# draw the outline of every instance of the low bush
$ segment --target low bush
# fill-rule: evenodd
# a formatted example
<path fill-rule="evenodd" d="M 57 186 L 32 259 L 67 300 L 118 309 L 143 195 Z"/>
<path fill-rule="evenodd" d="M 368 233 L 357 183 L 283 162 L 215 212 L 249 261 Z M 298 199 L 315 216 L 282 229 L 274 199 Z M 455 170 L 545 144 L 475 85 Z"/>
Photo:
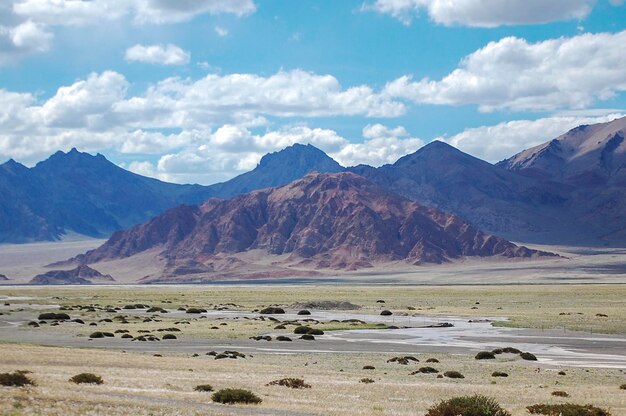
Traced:
<path fill-rule="evenodd" d="M 568 393 L 564 391 L 554 391 L 550 394 L 553 396 L 558 397 L 570 397 Z"/>
<path fill-rule="evenodd" d="M 19 371 L 19 370 L 12 373 L 0 373 L 0 385 L 5 386 L 17 387 L 21 387 L 29 385 L 36 385 L 33 380 L 26 376 L 30 371 Z"/>
<path fill-rule="evenodd" d="M 206 309 L 198 308 L 188 308 L 186 311 L 187 314 L 197 314 L 206 313 L 207 311 Z"/>
<path fill-rule="evenodd" d="M 496 358 L 494 353 L 492 352 L 486 351 L 482 351 L 478 353 L 477 353 L 475 357 L 476 360 L 493 359 L 495 359 Z"/>
<path fill-rule="evenodd" d="M 132 339 L 133 337 L 132 335 L 128 334 L 123 334 L 121 337 L 121 338 L 126 339 Z"/>
<path fill-rule="evenodd" d="M 434 358 L 430 358 L 426 360 L 426 363 L 439 363 L 440 361 L 438 359 Z"/>
<path fill-rule="evenodd" d="M 285 314 L 285 312 L 283 308 L 277 307 L 268 307 L 263 309 L 258 313 L 263 314 Z"/>
<path fill-rule="evenodd" d="M 277 325 L 275 328 L 274 326 L 274 329 L 281 330 L 286 329 L 285 325 L 279 324 L 281 325 Z"/>
<path fill-rule="evenodd" d="M 303 379 L 295 378 L 283 378 L 285 379 L 275 380 L 269 383 L 268 382 L 268 386 L 279 385 L 277 386 L 282 386 L 290 388 L 297 389 L 311 388 L 311 385 L 305 383 Z"/>
<path fill-rule="evenodd" d="M 374 383 L 374 380 L 370 378 L 362 378 L 360 381 L 360 383 L 369 384 Z"/>
<path fill-rule="evenodd" d="M 520 352 L 520 357 L 525 360 L 533 361 L 537 361 L 537 357 L 533 354 L 528 352 L 522 352 L 521 354 Z"/>
<path fill-rule="evenodd" d="M 277 336 L 276 339 L 278 341 L 292 341 L 292 339 L 286 336 Z"/>
<path fill-rule="evenodd" d="M 626 384 L 621 384 L 620 387 L 621 390 L 626 390 Z"/>
<path fill-rule="evenodd" d="M 65 313 L 43 313 L 38 316 L 39 321 L 40 320 L 69 320 L 71 319 L 69 315 Z"/>
<path fill-rule="evenodd" d="M 382 316 L 388 316 L 392 315 L 392 312 L 388 310 L 384 310 L 379 314 Z"/>
<path fill-rule="evenodd" d="M 162 340 L 173 340 L 177 339 L 176 335 L 168 333 L 162 336 Z"/>
<path fill-rule="evenodd" d="M 509 412 L 505 410 L 492 398 L 480 395 L 464 396 L 441 401 L 437 404 L 429 409 L 426 416 L 512 416 Z"/>
<path fill-rule="evenodd" d="M 410 374 L 412 375 L 420 373 L 425 374 L 430 374 L 439 373 L 439 370 L 429 366 L 425 366 L 427 367 L 420 367 L 419 369 L 412 373 Z"/>
<path fill-rule="evenodd" d="M 294 329 L 294 334 L 300 334 L 298 335 L 307 334 L 311 329 L 311 328 L 307 326 L 299 326 Z"/>
<path fill-rule="evenodd" d="M 449 378 L 456 379 L 461 379 L 466 378 L 460 372 L 456 371 L 446 371 L 445 373 L 444 371 L 444 376 Z"/>
<path fill-rule="evenodd" d="M 314 341 L 315 339 L 316 338 L 312 335 L 308 334 L 305 334 L 301 336 L 300 339 L 310 341 Z"/>
<path fill-rule="evenodd" d="M 324 331 L 320 329 L 316 328 L 312 328 L 306 333 L 309 335 L 324 335 Z"/>
<path fill-rule="evenodd" d="M 492 373 L 492 377 L 508 377 L 508 373 L 496 371 Z"/>
<path fill-rule="evenodd" d="M 213 387 L 211 385 L 207 384 L 202 384 L 204 385 L 197 385 L 194 389 L 195 391 L 202 392 L 211 392 L 213 391 Z"/>
<path fill-rule="evenodd" d="M 103 379 L 99 376 L 92 373 L 80 373 L 70 378 L 69 381 L 76 384 L 99 384 L 97 385 L 103 384 Z"/>
<path fill-rule="evenodd" d="M 363 369 L 366 370 L 374 370 L 375 368 L 374 366 L 370 365 L 367 365 L 363 366 Z"/>
<path fill-rule="evenodd" d="M 505 353 L 514 354 L 521 354 L 521 352 L 520 350 L 513 347 L 506 347 L 501 350 Z"/>
<path fill-rule="evenodd" d="M 297 315 L 311 315 L 311 312 L 307 310 L 302 310 L 298 311 Z"/>
<path fill-rule="evenodd" d="M 234 389 L 229 388 L 225 389 L 222 389 L 216 392 L 212 396 L 212 400 L 215 402 L 226 404 L 242 403 L 247 404 L 257 404 L 262 402 L 262 399 L 252 392 L 247 390 L 241 389 Z"/>
<path fill-rule="evenodd" d="M 583 405 L 568 403 L 563 404 L 537 404 L 527 407 L 527 409 L 530 414 L 536 414 L 548 416 L 612 416 L 607 410 L 596 407 L 589 404 L 587 405 Z"/>

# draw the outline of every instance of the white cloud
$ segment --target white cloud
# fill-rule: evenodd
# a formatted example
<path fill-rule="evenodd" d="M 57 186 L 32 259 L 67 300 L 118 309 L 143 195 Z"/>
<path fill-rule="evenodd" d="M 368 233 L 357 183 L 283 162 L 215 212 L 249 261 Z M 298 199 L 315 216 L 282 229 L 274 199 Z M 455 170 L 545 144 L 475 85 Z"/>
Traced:
<path fill-rule="evenodd" d="M 410 76 L 404 76 L 387 84 L 384 91 L 388 96 L 406 98 L 418 103 L 449 105 L 477 104 L 481 111 L 506 110 L 545 110 L 585 108 L 595 102 L 608 99 L 626 90 L 626 31 L 615 33 L 584 34 L 568 38 L 560 38 L 534 43 L 515 37 L 509 37 L 493 42 L 463 58 L 458 67 L 439 81 L 426 78 L 414 82 Z"/>
<path fill-rule="evenodd" d="M 161 45 L 152 45 L 146 46 L 137 44 L 131 47 L 126 50 L 125 57 L 127 61 L 141 62 L 145 63 L 165 65 L 184 65 L 188 64 L 191 58 L 190 53 L 173 44 Z"/>
<path fill-rule="evenodd" d="M 220 26 L 216 26 L 214 29 L 217 35 L 221 37 L 226 37 L 229 33 L 229 31 L 227 29 Z"/>
<path fill-rule="evenodd" d="M 12 64 L 25 55 L 37 52 L 45 52 L 49 49 L 53 34 L 49 32 L 41 25 L 28 20 L 13 27 L 0 25 L 0 65 Z"/>
<path fill-rule="evenodd" d="M 404 127 L 389 128 L 380 124 L 373 125 L 367 125 L 363 130 L 363 137 L 366 139 L 361 143 L 347 143 L 340 151 L 330 153 L 332 157 L 344 166 L 354 166 L 360 164 L 366 164 L 374 166 L 380 166 L 388 163 L 392 163 L 404 155 L 414 152 L 425 144 L 420 138 L 411 137 Z"/>
<path fill-rule="evenodd" d="M 598 116 L 564 115 L 531 120 L 518 120 L 505 122 L 495 125 L 467 129 L 460 133 L 448 138 L 439 138 L 442 140 L 470 154 L 487 161 L 496 162 L 508 158 L 521 151 L 543 143 L 557 137 L 567 131 L 582 124 L 593 124 L 607 122 L 626 115 L 626 112 Z"/>
<path fill-rule="evenodd" d="M 482 0 L 377 0 L 372 3 L 365 3 L 362 8 L 366 10 L 374 10 L 380 13 L 391 15 L 407 25 L 423 10 L 436 23 L 448 26 L 457 25 L 476 27 L 495 27 L 505 25 L 537 24 L 563 20 L 582 19 L 589 14 L 596 0 Z"/>
<path fill-rule="evenodd" d="M 252 13 L 257 9 L 252 0 L 101 0 L 15 0 L 13 6 L 13 12 L 17 15 L 45 24 L 65 26 L 70 25 L 77 26 L 99 24 L 107 20 L 115 20 L 131 15 L 137 23 L 160 24 L 187 21 L 200 14 L 220 14 L 224 13 L 242 16 Z"/>

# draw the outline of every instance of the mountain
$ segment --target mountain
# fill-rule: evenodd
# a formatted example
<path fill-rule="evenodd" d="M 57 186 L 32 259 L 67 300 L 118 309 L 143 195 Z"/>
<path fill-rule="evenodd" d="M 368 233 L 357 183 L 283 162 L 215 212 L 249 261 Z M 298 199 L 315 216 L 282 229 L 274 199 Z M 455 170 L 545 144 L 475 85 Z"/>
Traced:
<path fill-rule="evenodd" d="M 217 197 L 228 198 L 263 188 L 281 186 L 303 177 L 310 172 L 329 173 L 341 172 L 344 168 L 318 148 L 311 145 L 294 144 L 282 150 L 265 155 L 254 170 L 240 175 L 228 181 L 210 186 Z"/>
<path fill-rule="evenodd" d="M 0 165 L 0 242 L 22 243 L 32 241 L 53 241 L 70 232 L 96 237 L 110 236 L 112 232 L 144 222 L 166 210 L 182 204 L 197 204 L 211 197 L 229 197 L 264 188 L 286 184 L 313 171 L 324 172 L 338 172 L 344 169 L 340 165 L 320 150 L 310 145 L 296 144 L 280 151 L 264 156 L 253 171 L 240 175 L 226 182 L 209 186 L 172 184 L 134 174 L 123 169 L 110 162 L 101 154 L 95 156 L 72 149 L 69 153 L 58 152 L 30 169 L 12 160 Z"/>
<path fill-rule="evenodd" d="M 433 141 L 415 152 L 401 158 L 396 163 L 375 168 L 363 165 L 347 168 L 353 172 L 359 174 L 384 188 L 425 205 L 458 215 L 480 229 L 518 241 L 544 242 L 554 237 L 563 238 L 560 216 L 568 200 L 568 189 L 549 180 L 539 180 L 502 169 L 465 153 L 443 142 Z"/>
<path fill-rule="evenodd" d="M 175 281 L 182 274 L 196 274 L 198 279 L 217 274 L 225 259 L 244 268 L 250 266 L 234 254 L 260 250 L 265 258 L 274 258 L 277 264 L 288 264 L 317 269 L 358 269 L 382 262 L 405 261 L 415 264 L 440 263 L 467 256 L 497 256 L 509 258 L 550 255 L 513 244 L 501 238 L 483 233 L 456 216 L 426 207 L 385 190 L 352 173 L 346 172 L 331 174 L 313 173 L 282 187 L 266 189 L 238 196 L 228 200 L 211 199 L 199 206 L 183 206 L 170 210 L 146 223 L 115 234 L 102 246 L 73 260 L 85 264 L 129 257 L 157 247 L 168 267 L 163 273 Z"/>
<path fill-rule="evenodd" d="M 576 229 L 587 238 L 596 238 L 606 244 L 620 245 L 626 243 L 626 217 L 624 211 L 626 199 L 626 116 L 607 123 L 580 126 L 546 143 L 524 151 L 497 164 L 501 169 L 523 175 L 538 181 L 553 181 L 570 190 L 569 203 L 562 214 L 568 220 L 570 228 Z"/>
<path fill-rule="evenodd" d="M 95 156 L 72 149 L 69 153 L 58 152 L 30 169 L 12 160 L 0 165 L 0 242 L 21 242 L 59 239 L 67 231 L 97 237 L 110 235 L 114 231 L 125 228 L 144 221 L 182 203 L 198 203 L 214 195 L 209 188 L 197 185 L 183 185 L 171 184 L 134 174 L 115 165 L 99 154 Z"/>
<path fill-rule="evenodd" d="M 109 275 L 105 275 L 85 265 L 81 265 L 71 270 L 52 270 L 34 277 L 30 282 L 32 284 L 45 285 L 86 284 L 112 282 L 115 280 Z"/>

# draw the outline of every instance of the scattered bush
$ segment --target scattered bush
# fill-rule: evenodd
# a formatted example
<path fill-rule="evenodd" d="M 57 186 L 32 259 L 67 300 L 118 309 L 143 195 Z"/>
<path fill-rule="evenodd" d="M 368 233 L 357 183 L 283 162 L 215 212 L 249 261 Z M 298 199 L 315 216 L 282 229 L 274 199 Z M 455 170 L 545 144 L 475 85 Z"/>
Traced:
<path fill-rule="evenodd" d="M 491 353 L 498 355 L 503 353 L 504 352 L 503 349 L 499 348 L 497 348 L 493 350 L 492 349 Z"/>
<path fill-rule="evenodd" d="M 426 363 L 439 363 L 440 361 L 438 359 L 434 358 L 430 358 L 426 360 Z"/>
<path fill-rule="evenodd" d="M 311 388 L 310 384 L 305 383 L 303 379 L 293 378 L 283 378 L 285 379 L 276 380 L 269 383 L 268 382 L 268 386 L 279 385 L 277 386 L 282 386 L 290 388 L 297 389 Z"/>
<path fill-rule="evenodd" d="M 123 334 L 121 337 L 121 338 L 126 339 L 133 338 L 133 336 L 129 334 Z"/>
<path fill-rule="evenodd" d="M 374 383 L 374 380 L 370 378 L 362 378 L 360 381 L 360 383 L 369 384 Z"/>
<path fill-rule="evenodd" d="M 297 315 L 311 315 L 311 312 L 307 310 L 302 310 L 298 311 Z"/>
<path fill-rule="evenodd" d="M 198 308 L 188 308 L 186 311 L 187 314 L 197 314 L 206 313 L 207 311 L 206 309 Z"/>
<path fill-rule="evenodd" d="M 626 390 L 626 384 L 622 384 L 621 386 L 620 384 L 620 389 L 622 390 Z"/>
<path fill-rule="evenodd" d="M 97 338 L 114 337 L 114 334 L 110 332 L 105 332 L 97 331 L 90 334 L 89 338 Z"/>
<path fill-rule="evenodd" d="M 475 357 L 476 360 L 490 359 L 494 359 L 496 358 L 493 352 L 485 351 L 480 351 Z"/>
<path fill-rule="evenodd" d="M 553 396 L 560 397 L 569 397 L 569 394 L 567 392 L 563 391 L 554 391 L 550 394 Z"/>
<path fill-rule="evenodd" d="M 312 335 L 308 334 L 305 334 L 301 336 L 300 339 L 310 341 L 314 341 L 315 339 L 316 338 Z"/>
<path fill-rule="evenodd" d="M 420 373 L 427 374 L 432 374 L 437 373 L 440 371 L 430 366 L 425 366 L 427 367 L 420 367 L 419 369 L 409 375 L 412 375 Z"/>
<path fill-rule="evenodd" d="M 277 307 L 268 307 L 263 309 L 258 313 L 263 314 L 285 314 L 285 312 L 283 308 Z"/>
<path fill-rule="evenodd" d="M 525 360 L 536 361 L 537 361 L 537 357 L 533 354 L 528 352 L 522 352 L 521 354 L 520 352 L 520 357 Z"/>
<path fill-rule="evenodd" d="M 389 363 L 394 362 L 396 362 L 402 365 L 408 365 L 409 361 L 418 362 L 420 361 L 416 358 L 412 356 L 405 356 L 403 357 L 394 357 L 386 361 Z"/>
<path fill-rule="evenodd" d="M 310 327 L 306 326 L 299 326 L 294 329 L 294 334 L 307 334 L 311 329 Z"/>
<path fill-rule="evenodd" d="M 279 330 L 286 329 L 285 325 L 279 324 L 281 325 L 277 325 L 276 327 L 273 328 Z"/>
<path fill-rule="evenodd" d="M 559 371 L 558 374 L 560 376 L 564 376 L 568 374 L 564 371 Z"/>
<path fill-rule="evenodd" d="M 502 349 L 504 353 L 517 354 L 521 354 L 521 351 L 515 348 L 511 347 L 506 347 Z"/>
<path fill-rule="evenodd" d="M 195 391 L 202 392 L 211 392 L 213 391 L 213 387 L 211 385 L 207 384 L 202 384 L 204 385 L 197 385 L 194 389 Z"/>
<path fill-rule="evenodd" d="M 33 380 L 25 375 L 31 372 L 27 371 L 21 371 L 19 370 L 12 373 L 0 373 L 0 385 L 4 386 L 21 387 L 29 385 L 36 385 Z"/>
<path fill-rule="evenodd" d="M 496 371 L 492 373 L 492 377 L 508 377 L 508 373 Z"/>
<path fill-rule="evenodd" d="M 444 400 L 429 409 L 426 416 L 512 416 L 509 412 L 501 408 L 499 404 L 492 398 L 480 395 L 468 396 L 456 397 L 448 400 Z"/>
<path fill-rule="evenodd" d="M 446 371 L 445 373 L 444 371 L 444 376 L 449 378 L 456 379 L 461 379 L 465 378 L 460 372 L 456 371 Z"/>
<path fill-rule="evenodd" d="M 103 381 L 101 377 L 97 375 L 90 373 L 80 373 L 70 378 L 69 381 L 76 384 L 97 384 L 99 385 L 103 383 Z"/>
<path fill-rule="evenodd" d="M 568 403 L 564 404 L 538 404 L 526 407 L 530 414 L 537 414 L 549 416 L 611 416 L 608 411 L 591 405 L 582 405 Z"/>
<path fill-rule="evenodd" d="M 226 389 L 222 389 L 216 392 L 212 396 L 212 400 L 215 402 L 226 404 L 242 403 L 247 404 L 257 404 L 262 402 L 262 399 L 250 391 L 242 389 L 234 389 L 228 388 Z"/>
<path fill-rule="evenodd" d="M 324 335 L 324 331 L 320 329 L 316 328 L 312 328 L 306 333 L 309 335 Z"/>
<path fill-rule="evenodd" d="M 292 341 L 292 339 L 286 336 L 277 336 L 276 339 L 278 341 Z"/>
<path fill-rule="evenodd" d="M 174 340 L 178 338 L 173 334 L 172 334 L 169 333 L 162 336 L 162 340 Z"/>
<path fill-rule="evenodd" d="M 365 370 L 374 370 L 375 368 L 374 366 L 370 365 L 366 365 L 362 368 Z"/>
<path fill-rule="evenodd" d="M 65 313 L 43 313 L 38 316 L 39 321 L 40 320 L 69 320 L 71 319 L 69 315 Z"/>
<path fill-rule="evenodd" d="M 392 315 L 392 312 L 388 310 L 384 310 L 379 314 L 382 316 L 388 316 Z"/>
<path fill-rule="evenodd" d="M 148 308 L 146 312 L 149 313 L 157 313 L 155 312 L 163 313 L 167 313 L 167 310 L 163 308 L 154 306 L 155 307 Z"/>

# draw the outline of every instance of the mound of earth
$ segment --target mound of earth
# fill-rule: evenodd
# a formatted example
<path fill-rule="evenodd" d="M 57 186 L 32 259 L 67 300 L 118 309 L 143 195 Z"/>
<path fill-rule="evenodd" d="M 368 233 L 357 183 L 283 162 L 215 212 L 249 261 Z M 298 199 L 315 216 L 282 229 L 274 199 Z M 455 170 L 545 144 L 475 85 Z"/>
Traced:
<path fill-rule="evenodd" d="M 356 310 L 361 308 L 361 306 L 345 301 L 334 301 L 326 300 L 324 301 L 317 301 L 297 302 L 290 305 L 289 307 L 293 309 L 308 309 L 331 310 Z"/>
<path fill-rule="evenodd" d="M 109 275 L 105 275 L 90 267 L 85 265 L 81 265 L 71 270 L 52 270 L 34 277 L 30 282 L 31 284 L 48 285 L 55 285 L 76 284 L 80 285 L 91 284 L 95 281 L 107 281 L 111 282 L 115 280 Z"/>

